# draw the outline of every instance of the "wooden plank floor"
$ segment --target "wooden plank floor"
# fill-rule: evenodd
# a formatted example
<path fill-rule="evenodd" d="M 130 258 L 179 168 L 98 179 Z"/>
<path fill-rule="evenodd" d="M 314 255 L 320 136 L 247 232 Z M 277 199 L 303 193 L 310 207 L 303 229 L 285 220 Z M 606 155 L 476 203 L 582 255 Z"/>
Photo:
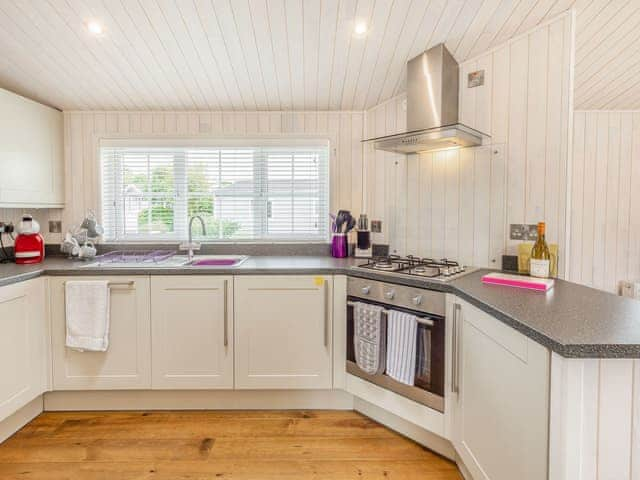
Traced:
<path fill-rule="evenodd" d="M 353 411 L 212 411 L 136 412 L 69 412 L 43 413 L 0 446 L 0 479 L 95 480 L 172 479 L 249 479 L 253 480 L 272 479 L 389 479 L 462 480 L 455 465 L 413 442 L 369 419 Z"/>

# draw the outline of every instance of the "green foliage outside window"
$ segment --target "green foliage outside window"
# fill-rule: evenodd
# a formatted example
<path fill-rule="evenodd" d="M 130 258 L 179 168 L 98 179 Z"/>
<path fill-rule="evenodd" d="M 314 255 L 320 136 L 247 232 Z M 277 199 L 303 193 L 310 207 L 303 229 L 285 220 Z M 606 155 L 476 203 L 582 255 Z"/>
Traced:
<path fill-rule="evenodd" d="M 129 171 L 125 171 L 124 184 L 134 186 L 143 194 L 150 194 L 152 206 L 139 212 L 138 217 L 138 225 L 139 231 L 174 232 L 174 212 L 175 206 L 173 169 L 169 167 L 155 167 L 151 173 L 151 181 L 147 185 L 147 174 L 135 174 Z M 214 217 L 214 196 L 204 170 L 203 166 L 189 166 L 188 175 L 188 197 L 187 212 L 189 218 L 195 215 L 199 215 L 204 219 L 208 238 L 220 238 L 220 229 L 222 229 L 222 238 L 231 238 L 240 228 L 240 224 L 234 221 L 226 220 L 219 220 Z M 199 223 L 195 223 L 194 233 L 198 232 Z"/>

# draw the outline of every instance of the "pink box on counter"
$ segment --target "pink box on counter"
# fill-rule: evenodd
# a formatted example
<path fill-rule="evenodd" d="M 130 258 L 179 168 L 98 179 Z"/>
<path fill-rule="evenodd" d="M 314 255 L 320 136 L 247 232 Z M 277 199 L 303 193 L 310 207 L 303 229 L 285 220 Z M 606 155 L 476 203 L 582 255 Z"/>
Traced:
<path fill-rule="evenodd" d="M 542 291 L 546 292 L 553 287 L 554 283 L 553 279 L 538 278 L 520 275 L 505 274 L 499 272 L 495 272 L 484 275 L 482 278 L 483 283 L 499 285 Z"/>

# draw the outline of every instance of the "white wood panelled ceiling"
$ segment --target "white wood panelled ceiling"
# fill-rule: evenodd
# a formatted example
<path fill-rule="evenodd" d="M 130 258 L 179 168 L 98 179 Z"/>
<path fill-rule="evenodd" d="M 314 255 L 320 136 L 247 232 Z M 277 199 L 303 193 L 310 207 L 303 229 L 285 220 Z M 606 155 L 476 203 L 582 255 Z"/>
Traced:
<path fill-rule="evenodd" d="M 577 0 L 576 5 L 576 43 L 575 66 L 575 108 L 582 110 L 640 110 L 640 0 Z"/>
<path fill-rule="evenodd" d="M 360 110 L 374 106 L 404 90 L 406 61 L 429 47 L 444 41 L 460 62 L 476 55 L 570 8 L 574 0 L 0 0 L 0 85 L 62 109 L 243 110 Z M 105 27 L 102 36 L 90 36 L 85 23 L 94 18 Z M 366 35 L 354 36 L 354 23 L 365 22 L 368 28 Z"/>

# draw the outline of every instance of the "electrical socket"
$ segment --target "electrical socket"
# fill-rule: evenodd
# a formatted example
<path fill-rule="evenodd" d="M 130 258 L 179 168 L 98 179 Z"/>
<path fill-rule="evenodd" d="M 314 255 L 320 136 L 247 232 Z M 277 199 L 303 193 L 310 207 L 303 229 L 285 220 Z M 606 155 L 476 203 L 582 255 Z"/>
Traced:
<path fill-rule="evenodd" d="M 11 222 L 9 223 L 0 222 L 0 234 L 5 233 L 9 234 L 14 232 L 14 226 Z"/>
<path fill-rule="evenodd" d="M 50 220 L 49 223 L 49 233 L 60 233 L 62 232 L 61 221 L 56 221 Z"/>
<path fill-rule="evenodd" d="M 372 220 L 371 223 L 371 232 L 374 233 L 381 233 L 382 231 L 382 221 L 378 220 Z"/>
<path fill-rule="evenodd" d="M 537 240 L 537 224 L 510 224 L 510 240 L 527 241 L 533 241 Z"/>

